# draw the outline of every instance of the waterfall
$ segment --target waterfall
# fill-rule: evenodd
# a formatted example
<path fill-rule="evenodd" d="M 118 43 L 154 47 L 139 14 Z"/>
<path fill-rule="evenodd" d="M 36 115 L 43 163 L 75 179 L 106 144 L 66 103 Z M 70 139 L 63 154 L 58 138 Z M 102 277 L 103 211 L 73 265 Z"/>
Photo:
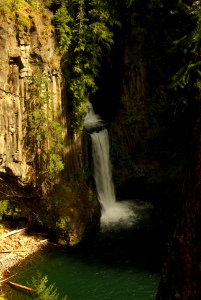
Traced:
<path fill-rule="evenodd" d="M 104 209 L 107 210 L 111 208 L 115 205 L 115 195 L 114 186 L 112 178 L 112 174 L 110 162 L 109 157 L 109 140 L 108 133 L 107 129 L 105 129 L 99 132 L 95 132 L 91 134 L 92 144 L 92 152 L 94 167 L 94 177 L 96 184 L 96 186 L 100 203 L 102 204 Z"/>
<path fill-rule="evenodd" d="M 132 202 L 128 201 L 116 202 L 115 191 L 112 176 L 111 164 L 109 154 L 109 142 L 108 131 L 103 127 L 104 121 L 100 117 L 100 116 L 94 113 L 91 103 L 87 99 L 87 104 L 89 105 L 90 109 L 85 116 L 84 125 L 87 130 L 89 130 L 92 142 L 92 152 L 94 168 L 94 177 L 99 201 L 102 205 L 103 209 L 101 219 L 101 225 L 106 226 L 114 224 L 116 225 L 118 223 L 124 226 L 129 226 L 133 224 L 133 220 L 135 215 L 132 209 Z M 98 132 L 94 131 L 98 128 Z"/>

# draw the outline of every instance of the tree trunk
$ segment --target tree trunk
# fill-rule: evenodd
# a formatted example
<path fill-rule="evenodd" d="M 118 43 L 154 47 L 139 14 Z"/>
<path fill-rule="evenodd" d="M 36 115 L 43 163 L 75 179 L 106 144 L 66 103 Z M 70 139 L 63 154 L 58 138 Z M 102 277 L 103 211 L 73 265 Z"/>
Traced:
<path fill-rule="evenodd" d="M 187 113 L 188 117 L 187 124 L 187 154 L 186 161 L 185 176 L 182 194 L 182 207 L 177 221 L 174 230 L 173 238 L 168 245 L 166 257 L 163 263 L 162 275 L 160 281 L 156 300 L 173 300 L 177 299 L 186 300 L 201 300 L 201 98 L 200 95 L 192 98 L 187 108 Z"/>

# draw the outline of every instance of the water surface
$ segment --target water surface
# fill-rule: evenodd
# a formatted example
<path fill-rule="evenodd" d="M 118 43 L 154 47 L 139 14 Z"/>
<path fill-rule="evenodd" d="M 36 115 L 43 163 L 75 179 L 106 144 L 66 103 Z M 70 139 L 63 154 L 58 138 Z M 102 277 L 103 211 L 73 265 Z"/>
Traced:
<path fill-rule="evenodd" d="M 166 237 L 168 221 L 164 215 L 156 215 L 154 208 L 151 204 L 143 202 L 139 200 L 131 200 L 134 211 L 134 220 L 131 227 L 126 227 L 121 222 L 112 226 L 103 226 L 98 230 L 86 238 L 77 246 L 66 251 L 61 251 L 59 247 L 47 253 L 37 256 L 37 258 L 28 263 L 26 267 L 16 268 L 17 276 L 13 277 L 13 282 L 26 285 L 27 281 L 31 282 L 31 277 L 35 275 L 37 270 L 41 272 L 43 276 L 48 275 L 48 283 L 52 283 L 56 282 L 56 286 L 60 295 L 59 300 L 67 294 L 67 300 L 101 300 L 105 299 L 116 300 L 154 300 L 156 295 L 159 281 L 163 255 L 165 248 L 167 237 Z M 9 293 L 6 299 L 13 300 L 17 299 L 22 300 L 29 299 L 28 292 L 8 287 Z"/>

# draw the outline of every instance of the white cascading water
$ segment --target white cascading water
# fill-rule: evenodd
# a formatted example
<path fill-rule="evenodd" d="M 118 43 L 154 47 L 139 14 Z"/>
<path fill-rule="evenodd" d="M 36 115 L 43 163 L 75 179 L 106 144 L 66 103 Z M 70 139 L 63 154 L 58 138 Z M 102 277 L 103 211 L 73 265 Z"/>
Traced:
<path fill-rule="evenodd" d="M 91 103 L 90 103 L 88 99 L 87 98 L 86 103 L 89 108 L 89 111 L 85 110 L 87 111 L 87 113 L 84 120 L 84 125 L 87 129 L 91 129 L 90 128 L 95 126 L 103 122 L 102 121 L 102 120 L 100 116 L 94 113 L 93 107 Z"/>
<path fill-rule="evenodd" d="M 94 168 L 94 177 L 99 200 L 103 207 L 101 219 L 101 223 L 102 227 L 108 226 L 110 227 L 113 225 L 117 227 L 118 223 L 125 227 L 131 226 L 133 223 L 135 215 L 132 208 L 132 202 L 128 201 L 124 201 L 118 202 L 116 201 L 114 185 L 113 183 L 111 165 L 109 155 L 109 142 L 108 131 L 104 128 L 102 131 L 96 132 L 91 133 L 92 147 L 92 152 Z M 90 110 L 87 114 L 84 121 L 84 126 L 88 129 L 94 128 L 103 121 L 101 120 L 100 116 L 95 114 L 92 107 L 91 103 L 87 99 L 87 103 L 90 107 Z"/>
<path fill-rule="evenodd" d="M 105 212 L 113 208 L 116 202 L 115 197 L 114 185 L 112 179 L 112 175 L 109 157 L 109 144 L 108 131 L 105 129 L 99 132 L 95 132 L 91 134 L 92 144 L 92 152 L 94 167 L 94 177 L 99 198 L 99 200 L 102 204 L 104 208 Z"/>

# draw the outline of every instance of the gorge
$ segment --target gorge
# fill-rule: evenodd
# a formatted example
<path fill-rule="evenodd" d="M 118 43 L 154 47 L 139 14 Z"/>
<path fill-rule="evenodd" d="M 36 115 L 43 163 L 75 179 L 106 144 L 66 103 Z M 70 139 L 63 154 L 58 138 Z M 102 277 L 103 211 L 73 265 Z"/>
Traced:
<path fill-rule="evenodd" d="M 0 224 L 2 228 L 9 224 L 19 229 L 25 227 L 30 230 L 44 231 L 54 236 L 53 241 L 67 252 L 58 264 L 70 269 L 68 276 L 89 273 L 89 281 L 94 280 L 92 291 L 82 275 L 79 282 L 83 282 L 82 290 L 77 294 L 75 280 L 70 283 L 75 286 L 71 294 L 70 285 L 66 292 L 71 298 L 90 299 L 95 297 L 113 299 L 131 299 L 137 295 L 138 299 L 177 300 L 197 300 L 201 298 L 200 277 L 200 178 L 200 51 L 201 5 L 199 1 L 180 0 L 176 1 L 150 0 L 107 1 L 103 0 L 0 0 L 0 7 Z M 117 295 L 106 283 L 111 278 L 111 285 L 118 281 Z M 73 273 L 74 263 L 77 267 L 80 263 L 84 268 Z M 151 283 L 147 278 L 152 275 L 158 280 Z M 120 290 L 125 288 L 129 294 L 122 295 Z M 96 282 L 96 273 L 104 276 Z M 137 281 L 143 268 L 142 282 Z M 158 292 L 152 285 L 159 283 Z M 92 108 L 86 113 L 87 104 Z M 122 269 L 126 272 L 118 277 Z M 134 288 L 131 282 L 138 282 Z M 147 280 L 148 285 L 140 285 Z M 95 287 L 98 281 L 99 292 Z M 121 279 L 126 284 L 120 285 Z M 0 264 L 1 272 L 4 264 Z"/>

